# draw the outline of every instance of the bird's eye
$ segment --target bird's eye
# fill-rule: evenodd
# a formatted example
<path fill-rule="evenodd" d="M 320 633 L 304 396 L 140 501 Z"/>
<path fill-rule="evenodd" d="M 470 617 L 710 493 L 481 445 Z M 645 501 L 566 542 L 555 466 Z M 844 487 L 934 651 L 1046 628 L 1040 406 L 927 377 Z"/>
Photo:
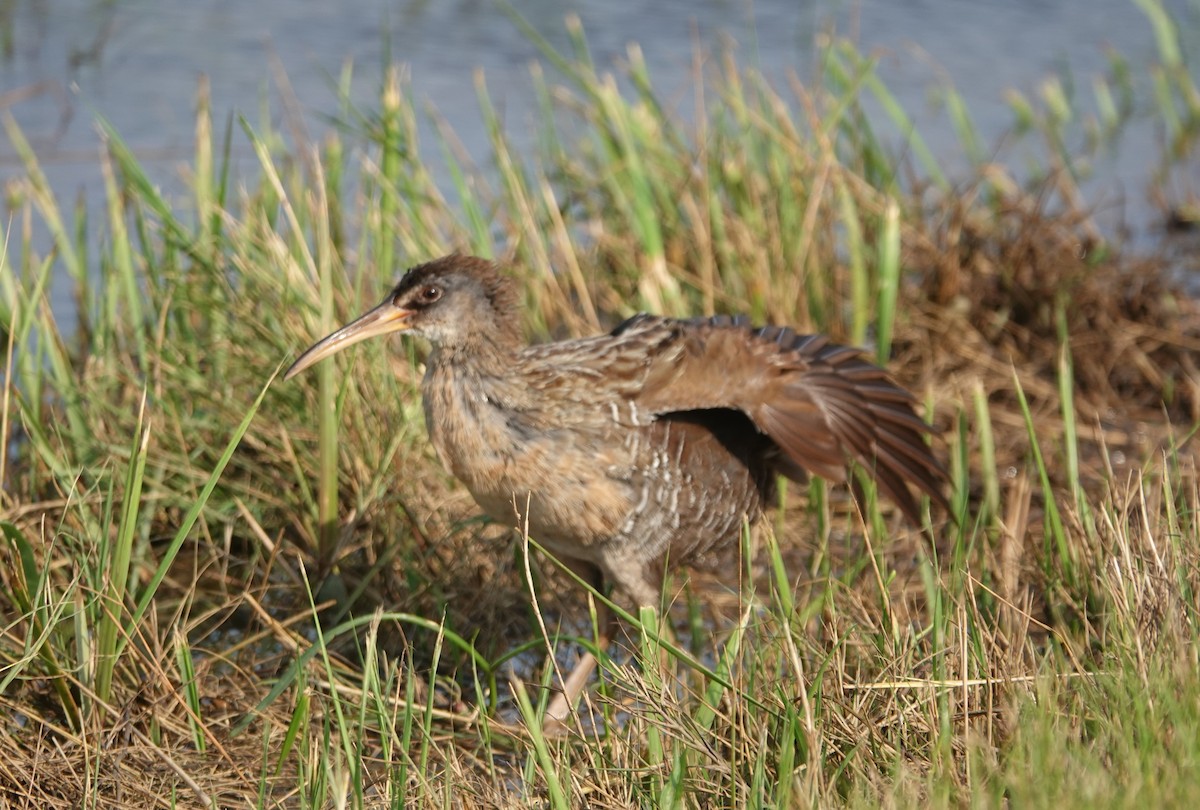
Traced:
<path fill-rule="evenodd" d="M 420 298 L 423 303 L 432 303 L 437 301 L 443 296 L 443 289 L 435 285 L 430 285 L 423 288 L 420 293 Z"/>

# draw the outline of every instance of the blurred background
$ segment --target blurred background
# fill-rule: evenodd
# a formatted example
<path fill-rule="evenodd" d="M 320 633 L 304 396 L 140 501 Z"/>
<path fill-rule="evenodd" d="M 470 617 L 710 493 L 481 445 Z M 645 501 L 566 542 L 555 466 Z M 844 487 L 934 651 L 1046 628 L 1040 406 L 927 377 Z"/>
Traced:
<path fill-rule="evenodd" d="M 758 69 L 786 97 L 789 81 L 812 82 L 820 73 L 821 46 L 835 36 L 847 38 L 880 61 L 880 76 L 951 179 L 969 175 L 961 139 L 948 122 L 943 90 L 953 86 L 966 102 L 985 151 L 1021 174 L 1020 99 L 1063 96 L 1087 110 L 1094 83 L 1112 75 L 1116 58 L 1131 66 L 1135 98 L 1151 104 L 1150 77 L 1137 69 L 1157 59 L 1155 32 L 1147 13 L 1132 0 L 1059 0 L 1055 2 L 963 0 L 709 0 L 705 2 L 616 1 L 524 2 L 513 6 L 482 0 L 434 2 L 222 2 L 90 0 L 19 0 L 0 4 L 0 108 L 20 124 L 60 200 L 81 194 L 91 208 L 102 200 L 95 121 L 102 116 L 120 133 L 150 175 L 168 194 L 181 187 L 177 167 L 192 156 L 197 86 L 202 75 L 209 79 L 216 126 L 235 115 L 294 134 L 298 122 L 315 141 L 350 109 L 376 106 L 385 63 L 403 63 L 416 108 L 432 106 L 483 170 L 488 170 L 488 142 L 477 102 L 475 75 L 481 70 L 515 149 L 531 148 L 538 114 L 530 76 L 531 64 L 545 61 L 518 16 L 561 52 L 569 49 L 565 18 L 578 16 L 596 66 L 623 81 L 630 45 L 638 44 L 660 97 L 674 103 L 673 115 L 687 121 L 695 107 L 696 68 L 732 53 L 743 67 Z M 1162 219 L 1146 189 L 1164 140 L 1156 119 L 1133 112 L 1082 179 L 1101 221 L 1136 243 L 1153 237 Z M 1183 50 L 1194 50 L 1200 35 L 1198 5 L 1181 0 L 1162 4 L 1174 17 Z M 0 141 L 0 177 L 20 175 L 20 163 L 7 139 Z M 435 137 L 422 138 L 423 156 L 435 177 L 445 179 Z M 254 159 L 244 141 L 234 142 L 235 169 L 254 172 Z M 884 114 L 871 123 L 893 137 L 901 153 L 906 138 Z M 431 117 L 422 115 L 418 125 L 430 135 Z M 70 306 L 59 289 L 54 306 Z"/>

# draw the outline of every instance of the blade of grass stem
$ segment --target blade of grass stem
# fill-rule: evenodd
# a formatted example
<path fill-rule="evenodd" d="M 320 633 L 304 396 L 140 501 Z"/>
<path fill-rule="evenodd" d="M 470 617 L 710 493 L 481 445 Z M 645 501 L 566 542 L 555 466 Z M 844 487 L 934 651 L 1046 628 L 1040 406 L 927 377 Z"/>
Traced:
<path fill-rule="evenodd" d="M 1023 416 L 1034 462 L 1039 478 L 1045 503 L 1046 545 L 1044 550 L 1048 558 L 1056 555 L 1063 575 L 1070 585 L 1075 582 L 1073 559 L 1069 543 L 1051 484 L 1048 470 L 1038 442 L 1033 418 L 1019 378 L 1014 367 L 1012 374 L 1014 389 L 1017 395 L 1019 407 Z"/>
<path fill-rule="evenodd" d="M 889 198 L 886 204 L 877 250 L 879 258 L 879 276 L 877 343 L 877 357 L 880 364 L 885 365 L 890 361 L 900 278 L 900 215 L 899 206 L 895 199 Z"/>
<path fill-rule="evenodd" d="M 200 753 L 206 751 L 206 741 L 202 719 L 201 706 L 194 660 L 187 636 L 176 627 L 173 634 L 176 663 L 178 668 L 180 683 L 184 693 L 184 703 L 187 709 L 189 726 L 191 730 L 193 744 Z"/>
<path fill-rule="evenodd" d="M 510 682 L 513 696 L 516 700 L 518 709 L 528 732 L 534 749 L 534 755 L 540 771 L 545 781 L 550 804 L 556 810 L 568 810 L 571 806 L 563 787 L 539 718 L 530 701 L 528 693 L 521 680 L 514 679 Z"/>
<path fill-rule="evenodd" d="M 109 556 L 105 570 L 106 588 L 104 598 L 100 601 L 97 625 L 95 691 L 100 702 L 109 703 L 113 674 L 122 644 L 123 618 L 125 611 L 131 560 L 142 508 L 141 493 L 151 434 L 146 412 L 147 392 L 143 390 L 124 487 L 121 493 L 120 521 L 116 535 L 109 545 Z M 128 629 L 133 632 L 137 622 Z"/>
<path fill-rule="evenodd" d="M 140 364 L 146 363 L 149 357 L 146 325 L 143 319 L 143 306 L 144 294 L 140 287 L 133 260 L 133 250 L 126 225 L 121 194 L 115 179 L 111 159 L 106 155 L 101 160 L 101 168 L 104 181 L 109 217 L 109 238 L 112 264 L 118 283 L 105 286 L 120 293 L 123 312 L 112 312 L 111 329 L 119 323 L 131 333 L 136 347 L 136 361 Z"/>
<path fill-rule="evenodd" d="M 982 507 L 989 520 L 993 521 L 999 516 L 1000 498 L 999 472 L 997 468 L 996 448 L 989 405 L 982 381 L 976 380 L 973 390 L 972 396 L 980 457 L 979 466 L 983 479 L 983 498 Z"/>
<path fill-rule="evenodd" d="M 871 315 L 871 279 L 865 259 L 865 247 L 857 205 L 844 179 L 835 172 L 835 184 L 840 211 L 840 222 L 845 231 L 844 239 L 850 270 L 851 298 L 851 319 L 850 338 L 853 345 L 860 346 L 866 344 Z"/>
<path fill-rule="evenodd" d="M 662 714 L 652 709 L 646 715 L 646 748 L 647 764 L 655 775 L 654 779 L 658 786 L 658 806 L 669 806 L 671 783 L 662 781 L 661 774 L 665 756 L 662 731 L 659 725 L 663 720 Z M 642 666 L 642 678 L 651 702 L 660 699 L 664 691 L 661 648 L 655 641 L 656 635 L 643 632 L 640 636 L 640 655 Z M 660 624 L 657 610 L 648 604 L 639 608 L 638 617 L 642 627 L 658 628 Z"/>

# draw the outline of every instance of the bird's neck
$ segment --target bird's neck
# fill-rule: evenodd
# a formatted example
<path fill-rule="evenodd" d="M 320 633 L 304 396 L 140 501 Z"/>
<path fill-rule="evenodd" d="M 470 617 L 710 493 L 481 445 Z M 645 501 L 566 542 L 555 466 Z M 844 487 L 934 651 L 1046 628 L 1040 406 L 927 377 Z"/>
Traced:
<path fill-rule="evenodd" d="M 501 480 L 507 459 L 514 454 L 518 437 L 513 434 L 513 404 L 522 397 L 520 381 L 514 378 L 513 369 L 519 359 L 511 346 L 502 345 L 464 351 L 448 346 L 438 346 L 429 357 L 422 387 L 427 429 L 431 440 L 443 462 L 458 479 L 464 482 L 477 499 L 486 498 L 493 488 L 504 486 Z"/>
<path fill-rule="evenodd" d="M 471 336 L 471 339 L 451 344 L 435 345 L 428 361 L 431 370 L 456 376 L 481 377 L 504 377 L 511 374 L 514 361 L 521 348 L 520 340 L 514 335 L 494 333 L 490 335 Z"/>
<path fill-rule="evenodd" d="M 515 339 L 497 341 L 488 339 L 471 344 L 436 345 L 427 361 L 427 368 L 423 386 L 426 406 L 432 434 L 438 425 L 461 420 L 463 429 L 470 429 L 469 423 L 505 418 L 503 412 L 516 402 L 524 399 L 521 382 L 516 371 L 520 364 L 520 343 Z"/>

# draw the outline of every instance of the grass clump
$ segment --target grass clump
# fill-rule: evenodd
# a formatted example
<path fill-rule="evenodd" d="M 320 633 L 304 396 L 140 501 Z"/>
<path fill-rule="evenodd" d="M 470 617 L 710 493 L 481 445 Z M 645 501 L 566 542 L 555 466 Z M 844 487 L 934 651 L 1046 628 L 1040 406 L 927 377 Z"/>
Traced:
<path fill-rule="evenodd" d="M 914 146 L 922 183 L 909 183 L 861 110 L 864 93 L 901 120 L 871 62 L 842 41 L 831 44 L 820 83 L 779 92 L 729 57 L 704 76 L 691 128 L 665 112 L 635 48 L 629 53 L 627 96 L 590 62 L 581 30 L 569 22 L 573 53 L 545 52 L 560 78 L 537 85 L 548 111 L 537 156 L 513 151 L 479 80 L 480 104 L 496 171 L 470 166 L 445 130 L 439 143 L 458 200 L 451 206 L 420 159 L 414 108 L 395 69 L 384 74 L 378 112 L 352 116 L 321 144 L 291 143 L 241 120 L 215 131 L 201 86 L 188 206 L 163 198 L 115 132 L 105 127 L 107 208 L 101 223 L 61 211 L 13 121 L 6 125 L 25 162 L 0 260 L 0 333 L 5 339 L 2 398 L 0 627 L 0 793 L 10 806 L 876 806 L 1022 803 L 1062 807 L 1149 801 L 1180 805 L 1197 798 L 1197 504 L 1200 498 L 1188 441 L 1196 415 L 1197 306 L 1168 283 L 1155 260 L 1125 257 L 1055 180 L 1027 191 L 993 166 L 963 192 Z M 931 406 L 955 480 L 956 521 L 934 514 L 931 542 L 888 514 L 855 511 L 845 493 L 815 481 L 718 573 L 678 574 L 667 587 L 678 643 L 657 636 L 657 616 L 629 617 L 630 635 L 608 660 L 574 735 L 546 738 L 537 721 L 559 636 L 580 635 L 581 589 L 500 526 L 488 526 L 432 456 L 420 421 L 420 352 L 367 345 L 291 385 L 273 379 L 294 351 L 374 302 L 400 267 L 454 249 L 515 258 L 534 336 L 588 333 L 644 307 L 671 314 L 735 311 L 869 345 Z M 79 324 L 61 325 L 45 303 L 50 274 L 65 272 L 79 285 Z M 253 178 L 233 175 L 233 144 L 248 143 L 259 161 Z M 1186 75 L 1165 61 L 1161 76 L 1175 99 L 1187 99 Z M 38 255 L 34 223 L 50 232 L 52 251 Z"/>

